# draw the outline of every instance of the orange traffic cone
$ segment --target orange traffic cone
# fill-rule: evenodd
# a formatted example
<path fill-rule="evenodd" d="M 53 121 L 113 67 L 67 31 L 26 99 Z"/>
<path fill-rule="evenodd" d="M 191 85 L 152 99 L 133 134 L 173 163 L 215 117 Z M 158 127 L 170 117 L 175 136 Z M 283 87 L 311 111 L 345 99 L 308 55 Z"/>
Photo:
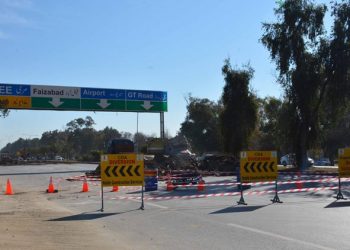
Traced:
<path fill-rule="evenodd" d="M 88 192 L 89 190 L 88 184 L 86 178 L 84 178 L 82 190 L 82 192 Z"/>
<path fill-rule="evenodd" d="M 45 191 L 48 193 L 55 193 L 59 191 L 57 190 L 55 190 L 52 177 L 51 175 L 49 185 L 47 190 Z"/>
<path fill-rule="evenodd" d="M 197 190 L 200 191 L 204 191 L 205 187 L 205 185 L 203 184 L 205 184 L 204 180 L 201 179 L 198 183 Z"/>
<path fill-rule="evenodd" d="M 174 190 L 174 186 L 171 181 L 168 181 L 167 183 L 166 190 L 169 191 L 173 191 Z"/>
<path fill-rule="evenodd" d="M 13 195 L 14 193 L 12 187 L 12 185 L 10 179 L 7 179 L 7 183 L 5 195 Z"/>
<path fill-rule="evenodd" d="M 297 173 L 298 179 L 296 183 L 297 190 L 298 189 L 302 189 L 303 188 L 303 184 L 300 182 L 298 181 L 301 181 L 301 173 L 299 170 Z"/>
<path fill-rule="evenodd" d="M 113 186 L 111 193 L 112 192 L 118 192 L 119 188 L 118 186 Z"/>

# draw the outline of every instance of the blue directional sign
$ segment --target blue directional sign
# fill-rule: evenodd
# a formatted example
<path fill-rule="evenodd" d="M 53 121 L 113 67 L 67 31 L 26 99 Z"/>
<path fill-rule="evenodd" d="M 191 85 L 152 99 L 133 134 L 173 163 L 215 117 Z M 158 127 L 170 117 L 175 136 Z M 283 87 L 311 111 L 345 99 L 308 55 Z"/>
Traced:
<path fill-rule="evenodd" d="M 167 101 L 167 92 L 156 91 L 152 91 L 134 90 L 126 90 L 126 99 L 129 100 L 148 101 L 159 101 L 163 102 Z"/>
<path fill-rule="evenodd" d="M 89 98 L 96 99 L 110 99 L 125 100 L 125 90 L 114 89 L 110 89 L 90 88 L 81 88 L 81 98 L 86 98 L 91 99 Z"/>
<path fill-rule="evenodd" d="M 0 83 L 0 96 L 31 96 L 30 85 L 9 84 L 1 83 Z"/>

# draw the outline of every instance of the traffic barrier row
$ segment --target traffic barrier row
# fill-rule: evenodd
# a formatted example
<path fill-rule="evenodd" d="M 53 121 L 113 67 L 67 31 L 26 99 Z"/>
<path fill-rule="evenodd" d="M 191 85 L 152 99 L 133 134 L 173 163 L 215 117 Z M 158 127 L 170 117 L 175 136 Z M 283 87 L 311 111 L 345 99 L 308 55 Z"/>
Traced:
<path fill-rule="evenodd" d="M 307 170 L 309 171 L 278 171 L 278 174 L 281 175 L 298 175 L 302 174 L 300 175 L 321 176 L 338 176 L 338 171 L 313 171 Z"/>
<path fill-rule="evenodd" d="M 207 198 L 216 197 L 235 196 L 239 196 L 241 192 L 223 192 L 225 193 L 206 194 L 190 195 L 186 195 L 180 196 L 182 195 L 172 196 L 156 196 L 144 197 L 145 200 L 154 201 L 164 200 L 181 199 L 188 199 Z M 332 190 L 337 190 L 339 186 L 329 186 L 325 187 L 305 188 L 299 188 L 283 190 L 278 191 L 278 194 L 296 193 L 303 192 L 314 192 Z M 259 195 L 274 194 L 276 190 L 265 190 L 263 191 L 249 191 L 244 194 L 246 195 Z M 114 197 L 108 198 L 111 200 L 138 200 L 142 199 L 138 196 L 116 196 L 118 197 Z M 345 189 L 350 189 L 350 187 L 349 187 Z"/>
<path fill-rule="evenodd" d="M 185 187 L 195 187 L 199 188 L 199 191 L 203 191 L 204 187 L 219 186 L 232 186 L 241 184 L 240 182 L 220 183 L 206 183 L 202 182 L 198 184 L 192 184 L 174 185 L 174 187 L 178 186 Z M 278 185 L 288 184 L 307 183 L 329 183 L 338 181 L 338 178 L 325 178 L 327 179 L 307 180 L 293 180 L 283 181 L 277 182 Z M 333 187 L 329 187 L 307 188 L 301 188 L 285 190 L 281 190 L 277 192 L 278 194 L 282 193 L 311 191 L 328 190 L 336 189 L 338 186 Z M 198 197 L 225 196 L 228 194 L 235 195 L 241 192 L 231 192 L 229 193 L 214 194 L 202 195 L 193 195 L 188 197 Z M 49 185 L 46 191 L 48 193 L 55 193 L 59 190 L 55 189 L 52 176 L 51 176 L 49 181 Z M 274 181 L 268 181 L 264 182 L 244 183 L 243 185 L 257 186 L 262 185 L 270 185 L 275 183 Z M 267 194 L 275 192 L 274 190 L 267 190 L 263 191 L 251 191 L 245 192 L 245 195 L 258 194 Z M 8 178 L 5 194 L 10 195 L 14 194 L 11 182 Z M 88 181 L 89 178 L 85 178 L 83 182 L 82 192 L 89 192 Z M 120 189 L 116 186 L 113 186 L 111 192 L 116 192 Z M 342 178 L 342 182 L 349 182 L 350 178 Z M 64 179 L 58 178 L 58 183 Z M 99 185 L 99 184 L 92 182 L 95 185 Z M 137 191 L 141 188 L 137 187 Z M 175 196 L 168 196 L 171 197 L 177 197 Z M 180 196 L 186 198 L 186 196 Z"/>
<path fill-rule="evenodd" d="M 312 178 L 318 178 L 329 177 L 333 177 L 338 175 L 338 173 L 330 172 L 314 172 L 316 173 L 308 172 L 278 172 L 279 175 L 288 176 L 295 176 L 300 177 L 300 174 L 305 175 L 312 176 Z M 84 181 L 85 177 L 87 180 L 88 181 L 96 181 L 100 182 L 102 178 L 98 177 L 91 177 L 83 175 L 79 175 L 81 176 L 74 176 L 66 178 L 65 180 L 70 181 Z M 159 180 L 167 180 L 167 177 L 163 178 L 159 177 Z M 180 179 L 183 177 L 172 177 L 172 179 Z"/>
<path fill-rule="evenodd" d="M 329 178 L 316 179 L 300 180 L 296 180 L 278 181 L 277 183 L 278 185 L 291 184 L 296 184 L 301 183 L 299 184 L 310 183 L 323 183 L 334 182 L 338 181 L 338 178 L 334 177 L 327 177 Z M 229 182 L 227 183 L 211 183 L 191 184 L 193 183 L 187 184 L 172 184 L 173 188 L 180 187 L 196 187 L 200 186 L 201 187 L 228 186 L 240 185 L 242 183 L 238 182 Z M 101 181 L 101 179 L 99 178 L 94 177 L 94 178 L 82 176 L 75 176 L 73 177 L 66 178 L 66 180 L 71 181 L 82 181 L 86 180 L 93 183 L 93 185 L 100 185 L 93 182 L 97 181 Z M 265 185 L 271 185 L 275 184 L 275 181 L 266 181 L 264 182 L 263 182 L 244 183 L 244 185 L 256 186 Z M 342 182 L 343 180 L 345 182 L 350 181 L 350 178 L 342 178 Z M 318 176 L 321 177 L 326 177 L 324 176 Z"/>
<path fill-rule="evenodd" d="M 59 190 L 55 188 L 55 186 L 52 175 L 51 177 L 50 175 L 48 187 L 46 190 L 46 193 L 57 193 L 58 191 Z M 8 177 L 7 182 L 6 189 L 4 193 L 6 195 L 14 195 L 14 190 L 13 192 L 12 184 L 9 178 Z M 83 183 L 81 192 L 89 192 L 89 187 L 88 182 L 86 177 L 83 181 Z M 113 186 L 111 192 L 118 192 L 119 188 L 118 186 Z M 58 178 L 57 180 L 57 184 L 58 184 L 64 180 L 63 178 Z M 95 185 L 99 185 L 94 183 L 93 183 Z"/>
<path fill-rule="evenodd" d="M 337 182 L 338 178 L 333 177 L 331 178 L 320 179 L 302 180 L 294 180 L 280 181 L 276 183 L 279 185 L 289 184 L 306 183 L 322 183 Z M 239 185 L 242 183 L 238 182 L 230 182 L 226 183 L 215 183 L 195 184 L 182 184 L 178 185 L 176 184 L 171 184 L 175 187 L 195 187 L 202 186 L 206 187 L 219 186 L 232 186 Z M 267 181 L 265 182 L 261 182 L 243 183 L 243 185 L 255 186 L 266 185 L 270 185 L 275 184 L 275 181 Z M 345 182 L 350 181 L 350 178 L 342 178 L 342 181 Z"/>
<path fill-rule="evenodd" d="M 99 177 L 91 177 L 83 175 L 79 175 L 81 176 L 74 176 L 66 178 L 65 180 L 70 181 L 84 181 L 86 179 L 88 181 L 101 181 L 101 178 Z"/>

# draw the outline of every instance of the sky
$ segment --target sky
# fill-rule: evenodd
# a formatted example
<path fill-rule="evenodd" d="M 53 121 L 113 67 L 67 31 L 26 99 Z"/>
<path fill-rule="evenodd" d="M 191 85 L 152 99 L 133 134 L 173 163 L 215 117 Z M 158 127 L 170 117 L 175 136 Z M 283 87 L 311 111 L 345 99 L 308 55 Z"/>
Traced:
<path fill-rule="evenodd" d="M 281 87 L 275 81 L 276 75 L 275 66 L 270 60 L 268 51 L 259 41 L 262 35 L 262 22 L 270 22 L 275 20 L 273 8 L 277 6 L 274 0 L 251 0 L 247 1 L 231 0 L 98 0 L 62 0 L 58 1 L 30 0 L 0 0 L 0 82 L 5 83 L 107 88 L 117 89 L 158 90 L 168 92 L 168 111 L 165 115 L 165 129 L 170 135 L 175 136 L 186 116 L 186 96 L 190 94 L 195 97 L 206 98 L 215 101 L 219 100 L 225 83 L 221 71 L 225 59 L 230 58 L 232 66 L 239 67 L 248 63 L 254 68 L 255 72 L 251 85 L 260 97 L 271 96 L 282 97 Z M 123 131 L 134 133 L 137 128 L 137 113 L 110 112 L 46 111 L 12 110 L 7 118 L 0 118 L 0 149 L 8 143 L 13 142 L 20 137 L 26 139 L 40 138 L 44 131 L 63 130 L 68 122 L 77 118 L 91 116 L 96 123 L 95 129 L 102 129 L 108 126 Z M 159 136 L 160 127 L 159 114 L 140 113 L 139 118 L 139 131 L 149 135 L 153 134 Z"/>

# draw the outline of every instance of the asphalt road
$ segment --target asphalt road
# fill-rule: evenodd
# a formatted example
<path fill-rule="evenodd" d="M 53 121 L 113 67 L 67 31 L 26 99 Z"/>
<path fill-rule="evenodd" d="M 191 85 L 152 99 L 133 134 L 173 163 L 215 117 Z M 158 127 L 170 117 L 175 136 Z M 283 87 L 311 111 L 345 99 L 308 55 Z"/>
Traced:
<path fill-rule="evenodd" d="M 56 206 L 70 211 L 70 215 L 62 217 L 54 217 L 49 220 L 56 222 L 65 221 L 83 222 L 88 221 L 94 226 L 101 228 L 109 235 L 113 235 L 116 250 L 119 244 L 130 249 L 288 249 L 350 249 L 349 227 L 350 223 L 350 202 L 345 200 L 336 201 L 333 197 L 338 190 L 329 190 L 314 192 L 283 193 L 278 196 L 284 202 L 280 204 L 271 204 L 273 194 L 247 195 L 244 198 L 248 205 L 237 205 L 240 196 L 232 196 L 193 198 L 187 197 L 198 194 L 209 195 L 237 192 L 236 186 L 207 186 L 204 192 L 198 192 L 195 187 L 185 188 L 179 188 L 171 192 L 165 191 L 164 184 L 160 183 L 159 191 L 145 194 L 145 210 L 140 210 L 140 201 L 135 197 L 140 197 L 140 187 L 121 187 L 118 193 L 111 192 L 110 187 L 104 187 L 104 212 L 97 211 L 101 208 L 101 188 L 98 182 L 89 182 L 89 192 L 81 193 L 82 181 L 68 182 L 65 178 L 79 175 L 86 170 L 94 169 L 96 165 L 78 164 L 71 165 L 59 164 L 51 165 L 0 167 L 0 182 L 3 192 L 7 177 L 11 179 L 16 196 L 20 196 L 28 192 L 33 192 L 39 194 Z M 206 177 L 206 183 L 226 183 L 235 181 L 235 177 Z M 60 191 L 54 194 L 45 194 L 50 176 L 53 176 L 55 185 Z M 311 187 L 336 186 L 338 182 L 316 183 L 302 183 L 303 187 Z M 273 190 L 274 185 L 261 185 L 243 192 Z M 278 190 L 295 189 L 297 184 L 293 183 L 286 185 L 280 186 Z M 350 197 L 349 183 L 343 182 L 344 196 Z M 303 180 L 318 179 L 331 177 L 311 176 L 302 175 Z M 280 176 L 280 180 L 291 180 L 292 176 Z M 8 196 L 0 195 L 0 202 L 6 202 Z M 159 200 L 149 200 L 153 197 Z"/>

